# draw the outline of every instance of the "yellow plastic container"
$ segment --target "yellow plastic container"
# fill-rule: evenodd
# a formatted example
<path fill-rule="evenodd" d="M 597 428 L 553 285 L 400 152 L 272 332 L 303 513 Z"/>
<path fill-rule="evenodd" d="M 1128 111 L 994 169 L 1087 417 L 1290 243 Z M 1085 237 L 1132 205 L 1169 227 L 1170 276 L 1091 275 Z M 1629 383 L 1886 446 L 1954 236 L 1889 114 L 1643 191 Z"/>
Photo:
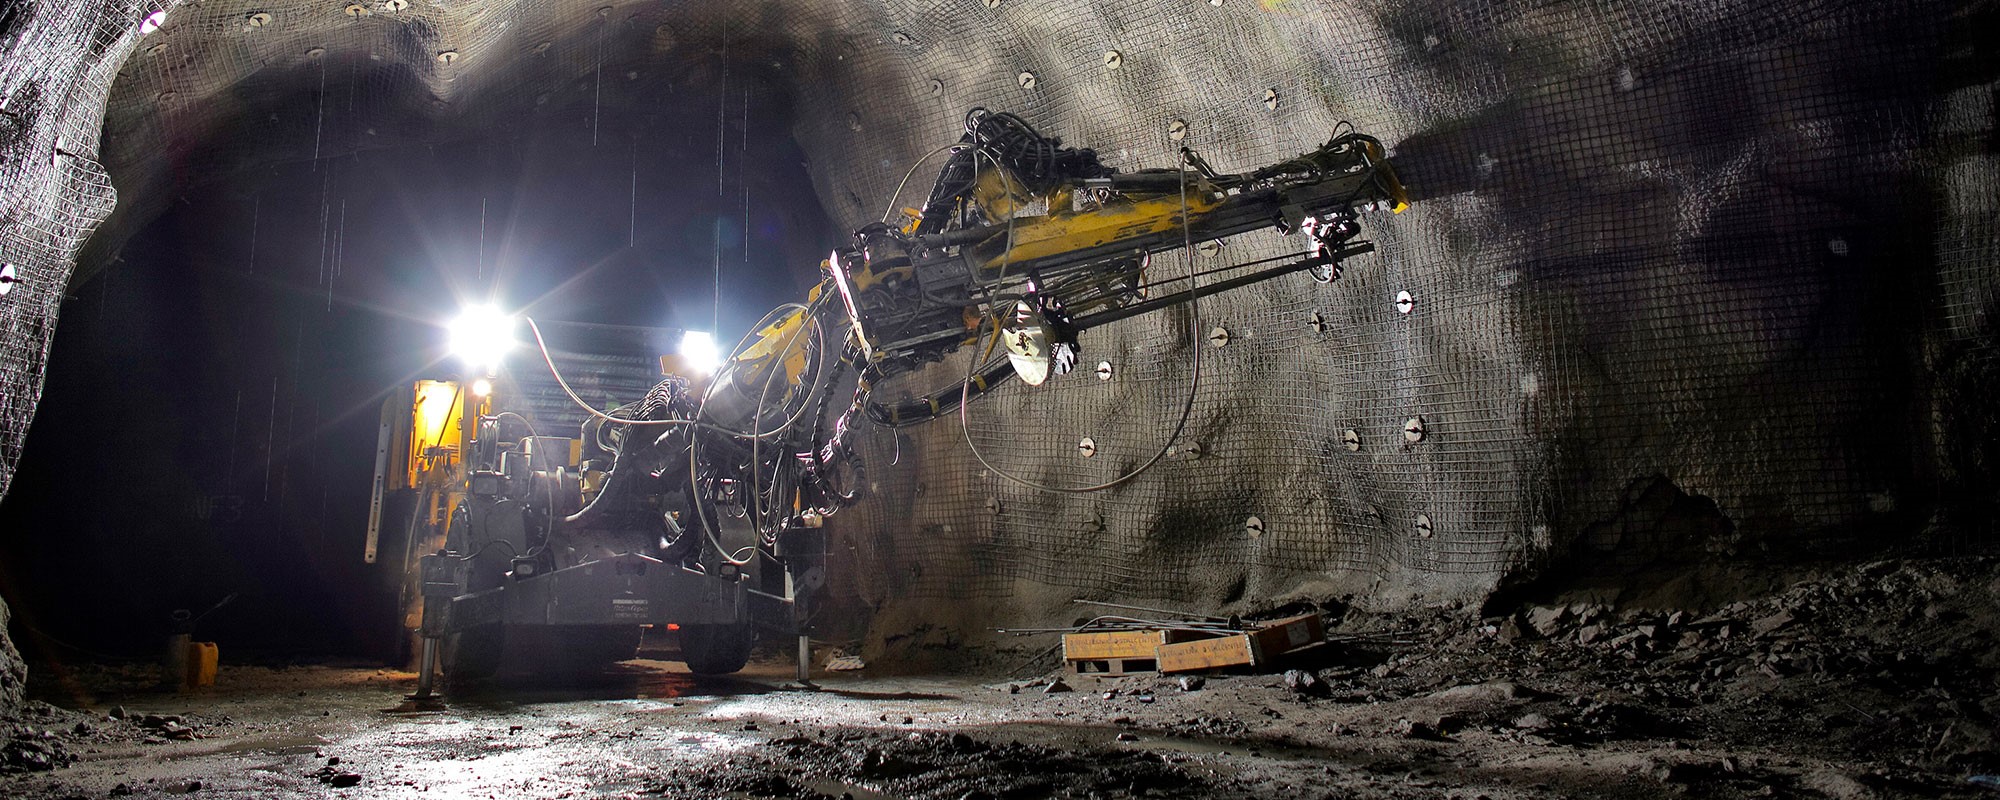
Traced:
<path fill-rule="evenodd" d="M 214 685 L 219 663 L 219 649 L 215 642 L 192 642 L 188 644 L 184 685 L 188 688 L 200 688 Z"/>

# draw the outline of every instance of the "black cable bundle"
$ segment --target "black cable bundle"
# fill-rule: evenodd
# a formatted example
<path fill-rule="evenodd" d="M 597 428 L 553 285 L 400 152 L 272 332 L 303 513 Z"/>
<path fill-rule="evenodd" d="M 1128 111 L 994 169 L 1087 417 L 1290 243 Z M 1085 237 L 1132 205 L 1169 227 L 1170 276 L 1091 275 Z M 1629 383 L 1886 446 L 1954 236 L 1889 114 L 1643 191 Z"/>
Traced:
<path fill-rule="evenodd" d="M 975 108 L 968 112 L 961 144 L 973 145 L 954 153 L 945 164 L 924 207 L 918 234 L 938 233 L 959 205 L 960 200 L 975 187 L 980 158 L 1006 169 L 1017 184 L 1030 193 L 1041 193 L 1066 180 L 1107 176 L 1116 172 L 1100 164 L 1094 150 L 1062 147 L 1060 138 L 1045 136 L 1016 114 Z"/>

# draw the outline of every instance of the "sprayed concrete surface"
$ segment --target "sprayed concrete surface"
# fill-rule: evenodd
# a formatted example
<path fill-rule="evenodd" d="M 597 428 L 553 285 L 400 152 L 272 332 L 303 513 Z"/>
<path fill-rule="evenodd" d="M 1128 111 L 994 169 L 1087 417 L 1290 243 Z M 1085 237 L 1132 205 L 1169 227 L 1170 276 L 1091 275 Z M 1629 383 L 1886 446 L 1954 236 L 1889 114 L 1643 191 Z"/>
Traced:
<path fill-rule="evenodd" d="M 1991 797 L 2000 780 L 2000 649 L 2000 559 L 1963 559 L 1842 566 L 1782 582 L 1765 596 L 1692 609 L 1662 607 L 1660 590 L 1643 597 L 1556 597 L 1493 614 L 1450 605 L 1383 616 L 1326 607 L 1337 641 L 1259 675 L 1066 677 L 1029 658 L 1025 678 L 1007 679 L 1014 655 L 952 676 L 821 675 L 821 692 L 786 691 L 789 665 L 766 661 L 731 679 L 696 678 L 670 662 L 634 660 L 586 682 L 502 685 L 425 710 L 404 703 L 415 676 L 363 667 L 225 668 L 216 688 L 189 696 L 148 691 L 149 667 L 37 670 L 36 693 L 58 705 L 34 705 L 5 731 L 0 797 L 42 800 L 76 797 L 677 797 L 1030 798 L 1043 797 L 1472 798 L 1617 797 Z"/>

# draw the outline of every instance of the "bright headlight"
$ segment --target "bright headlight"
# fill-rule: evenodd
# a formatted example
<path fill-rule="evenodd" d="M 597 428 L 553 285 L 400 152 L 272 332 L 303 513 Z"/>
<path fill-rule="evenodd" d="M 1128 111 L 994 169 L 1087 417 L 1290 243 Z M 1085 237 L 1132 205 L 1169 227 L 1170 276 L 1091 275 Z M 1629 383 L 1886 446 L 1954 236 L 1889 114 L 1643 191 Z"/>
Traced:
<path fill-rule="evenodd" d="M 469 367 L 490 372 L 498 368 L 506 354 L 514 345 L 514 318 L 489 305 L 469 307 L 449 326 L 451 351 Z"/>
<path fill-rule="evenodd" d="M 703 331 L 685 331 L 679 345 L 678 352 L 684 365 L 704 375 L 711 374 L 720 366 L 720 354 L 711 334 Z"/>

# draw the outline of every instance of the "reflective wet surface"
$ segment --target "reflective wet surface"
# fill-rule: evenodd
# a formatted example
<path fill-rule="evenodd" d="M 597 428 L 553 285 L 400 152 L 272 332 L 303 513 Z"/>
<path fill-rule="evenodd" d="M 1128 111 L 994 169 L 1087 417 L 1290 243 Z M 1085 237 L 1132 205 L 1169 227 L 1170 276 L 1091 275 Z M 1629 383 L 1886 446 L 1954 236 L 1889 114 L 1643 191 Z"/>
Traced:
<path fill-rule="evenodd" d="M 1700 741 L 1664 736 L 1563 744 L 1522 733 L 1516 720 L 1551 700 L 1507 683 L 1477 684 L 1389 701 L 1302 696 L 1276 675 L 1217 676 L 1195 685 L 1156 676 L 1066 678 L 1056 692 L 1042 679 L 1007 683 L 984 676 L 876 677 L 853 673 L 819 676 L 819 691 L 789 690 L 790 665 L 766 662 L 730 678 L 697 678 L 671 662 L 631 661 L 591 680 L 498 685 L 426 706 L 408 702 L 413 674 L 355 667 L 226 668 L 216 688 L 195 695 L 153 692 L 145 669 L 76 667 L 54 697 L 78 715 L 51 719 L 78 760 L 54 771 L 0 776 L 0 797 L 484 798 L 707 797 L 999 798 L 1004 797 L 1475 797 L 1839 796 L 1840 783 L 1821 788 L 1812 778 L 1840 767 L 1780 753 L 1710 752 Z"/>

